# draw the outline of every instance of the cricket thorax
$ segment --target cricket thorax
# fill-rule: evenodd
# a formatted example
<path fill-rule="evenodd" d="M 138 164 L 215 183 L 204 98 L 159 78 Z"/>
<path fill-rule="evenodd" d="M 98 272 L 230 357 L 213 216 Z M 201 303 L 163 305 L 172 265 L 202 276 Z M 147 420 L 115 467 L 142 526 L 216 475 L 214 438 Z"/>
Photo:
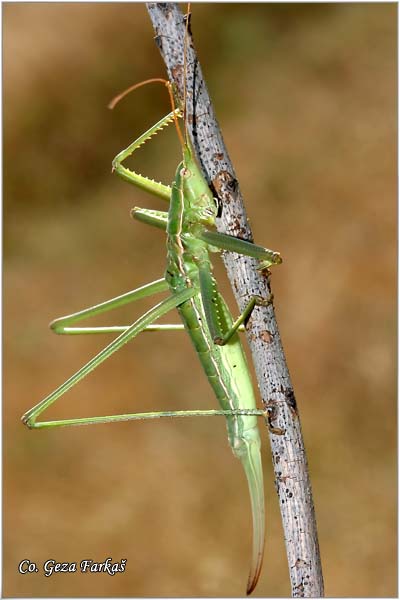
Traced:
<path fill-rule="evenodd" d="M 181 165 L 180 176 L 181 190 L 182 188 L 184 222 L 188 229 L 194 224 L 199 225 L 215 226 L 215 222 L 218 212 L 218 206 L 199 167 L 193 158 L 190 148 L 186 147 L 184 150 L 184 159 Z"/>
<path fill-rule="evenodd" d="M 176 234 L 168 236 L 167 247 L 167 268 L 165 276 L 168 283 L 173 290 L 180 290 L 188 286 L 189 281 L 191 286 L 198 285 L 198 264 L 203 261 L 209 261 L 207 244 L 189 232 L 180 235 Z"/>

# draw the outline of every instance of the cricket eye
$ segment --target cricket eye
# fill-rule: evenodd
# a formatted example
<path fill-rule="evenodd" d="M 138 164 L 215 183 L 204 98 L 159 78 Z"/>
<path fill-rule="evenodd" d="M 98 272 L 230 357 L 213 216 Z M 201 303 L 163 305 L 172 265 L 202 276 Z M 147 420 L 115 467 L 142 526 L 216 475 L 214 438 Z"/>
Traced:
<path fill-rule="evenodd" d="M 189 169 L 186 167 L 182 167 L 181 172 L 181 176 L 184 178 L 188 178 L 190 175 L 191 174 Z"/>

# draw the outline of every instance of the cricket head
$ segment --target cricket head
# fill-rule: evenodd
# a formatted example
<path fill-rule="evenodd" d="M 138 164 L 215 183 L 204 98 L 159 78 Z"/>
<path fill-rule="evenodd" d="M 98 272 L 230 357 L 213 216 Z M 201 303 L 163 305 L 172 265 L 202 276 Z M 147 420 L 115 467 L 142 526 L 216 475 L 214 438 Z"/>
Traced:
<path fill-rule="evenodd" d="M 215 222 L 218 212 L 218 205 L 217 201 L 213 196 L 203 175 L 193 155 L 193 153 L 189 145 L 185 144 L 183 151 L 183 161 L 178 168 L 183 199 L 183 212 L 185 223 L 189 226 L 197 225 L 208 226 L 215 226 Z"/>

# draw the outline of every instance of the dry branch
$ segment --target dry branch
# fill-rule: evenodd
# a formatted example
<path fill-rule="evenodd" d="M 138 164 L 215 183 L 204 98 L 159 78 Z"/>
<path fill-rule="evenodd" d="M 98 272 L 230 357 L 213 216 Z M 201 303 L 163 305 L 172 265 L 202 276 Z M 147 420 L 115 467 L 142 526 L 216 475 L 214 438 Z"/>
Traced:
<path fill-rule="evenodd" d="M 264 408 L 268 413 L 269 433 L 275 476 L 275 482 L 280 504 L 293 597 L 323 597 L 323 581 L 312 493 L 298 410 L 282 346 L 273 306 L 265 308 L 258 307 L 254 310 L 248 327 L 247 338 L 252 354 Z M 252 240 L 252 234 L 247 220 L 237 179 L 225 147 L 197 58 L 189 28 L 186 71 L 187 89 L 186 107 L 188 129 L 198 159 L 207 180 L 223 203 L 222 216 L 218 223 L 218 230 L 248 240 Z M 170 81 L 175 84 L 181 99 L 183 95 L 185 20 L 176 3 L 148 3 L 147 7 L 156 33 L 156 42 L 166 65 Z M 241 311 L 252 295 L 267 297 L 271 291 L 268 277 L 256 271 L 257 261 L 237 254 L 224 253 L 223 258 L 236 299 Z"/>

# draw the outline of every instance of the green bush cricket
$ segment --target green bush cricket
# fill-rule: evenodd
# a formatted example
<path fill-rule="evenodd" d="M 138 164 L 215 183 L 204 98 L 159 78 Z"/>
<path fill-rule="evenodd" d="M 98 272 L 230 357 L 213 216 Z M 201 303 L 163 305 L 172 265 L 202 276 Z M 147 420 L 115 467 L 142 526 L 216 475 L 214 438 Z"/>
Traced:
<path fill-rule="evenodd" d="M 135 219 L 167 232 L 167 267 L 163 278 L 107 301 L 53 321 L 51 327 L 56 333 L 75 334 L 120 333 L 118 337 L 53 392 L 24 414 L 23 421 L 29 428 L 38 428 L 170 417 L 205 416 L 224 415 L 226 419 L 229 442 L 234 453 L 240 460 L 246 473 L 251 501 L 253 521 L 253 550 L 247 589 L 248 595 L 255 589 L 261 570 L 264 545 L 264 496 L 260 444 L 257 417 L 266 414 L 257 408 L 246 359 L 237 332 L 246 322 L 256 304 L 265 306 L 271 302 L 270 298 L 253 297 L 241 315 L 234 321 L 217 287 L 209 257 L 209 251 L 227 250 L 259 259 L 262 270 L 281 262 L 280 254 L 235 237 L 206 229 L 214 228 L 220 207 L 210 190 L 197 164 L 186 132 L 182 135 L 177 120 L 185 115 L 180 108 L 175 108 L 171 86 L 166 81 L 171 99 L 172 111 L 116 156 L 113 162 L 113 170 L 126 181 L 169 202 L 169 212 L 135 208 L 132 213 Z M 158 325 L 153 323 L 176 307 L 183 321 L 183 326 L 189 335 L 220 406 L 220 410 L 171 411 L 102 416 L 46 421 L 36 421 L 42 412 L 125 344 L 143 331 L 164 329 L 175 330 L 183 327 L 175 325 Z M 175 121 L 181 142 L 183 155 L 171 187 L 153 181 L 128 169 L 121 163 L 162 128 Z M 169 296 L 153 307 L 130 326 L 122 327 L 76 327 L 81 320 L 106 312 L 143 298 L 168 291 Z"/>

